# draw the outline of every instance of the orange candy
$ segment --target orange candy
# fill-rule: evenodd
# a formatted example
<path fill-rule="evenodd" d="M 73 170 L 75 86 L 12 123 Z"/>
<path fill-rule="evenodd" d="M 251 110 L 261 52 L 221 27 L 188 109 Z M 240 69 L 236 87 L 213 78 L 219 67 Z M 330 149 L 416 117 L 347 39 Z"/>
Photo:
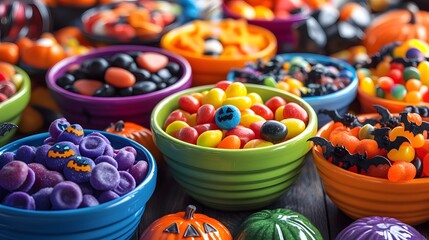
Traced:
<path fill-rule="evenodd" d="M 92 96 L 96 90 L 102 87 L 103 85 L 103 83 L 99 81 L 95 80 L 85 79 L 81 79 L 74 82 L 73 86 L 80 94 L 88 96 Z"/>
<path fill-rule="evenodd" d="M 217 148 L 230 149 L 240 149 L 241 143 L 241 141 L 239 137 L 235 135 L 231 135 L 227 136 L 218 144 Z"/>
<path fill-rule="evenodd" d="M 410 181 L 410 180 L 414 179 L 414 178 L 416 174 L 416 169 L 415 167 L 412 163 L 408 162 L 400 161 L 398 162 L 394 162 L 392 166 L 390 168 L 388 172 L 388 177 L 389 181 L 396 182 Z"/>
<path fill-rule="evenodd" d="M 153 52 L 144 52 L 139 55 L 136 60 L 137 64 L 141 67 L 153 73 L 167 66 L 168 62 L 169 62 L 168 57 L 162 54 Z"/>
<path fill-rule="evenodd" d="M 128 71 L 122 68 L 116 67 L 110 67 L 106 70 L 105 77 L 105 81 L 115 87 L 122 88 L 133 86 L 136 81 L 136 80 L 133 74 L 132 74 Z"/>

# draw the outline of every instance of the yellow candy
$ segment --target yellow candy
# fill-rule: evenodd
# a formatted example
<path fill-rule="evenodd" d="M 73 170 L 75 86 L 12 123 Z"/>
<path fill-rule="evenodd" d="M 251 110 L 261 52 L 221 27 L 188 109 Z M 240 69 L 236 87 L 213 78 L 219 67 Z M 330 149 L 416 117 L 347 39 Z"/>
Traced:
<path fill-rule="evenodd" d="M 417 69 L 419 70 L 420 74 L 420 79 L 423 85 L 429 86 L 429 62 L 427 61 L 423 61 L 418 64 Z"/>
<path fill-rule="evenodd" d="M 299 88 L 303 87 L 303 83 L 300 81 L 294 78 L 288 78 L 286 81 L 290 88 L 291 89 Z"/>
<path fill-rule="evenodd" d="M 264 103 L 261 97 L 258 93 L 252 92 L 250 93 L 248 93 L 247 96 L 248 97 L 251 99 L 252 105 L 258 103 L 262 104 Z"/>
<path fill-rule="evenodd" d="M 376 92 L 374 83 L 372 79 L 368 77 L 364 77 L 361 81 L 360 79 L 359 88 L 359 89 L 365 93 L 370 94 L 368 95 L 375 96 L 376 94 Z"/>
<path fill-rule="evenodd" d="M 277 108 L 275 112 L 275 117 L 274 115 L 275 120 L 280 121 L 284 119 L 283 113 L 284 107 L 285 106 L 281 106 Z"/>
<path fill-rule="evenodd" d="M 197 125 L 196 116 L 198 115 L 195 113 L 193 114 L 192 114 L 187 117 L 186 117 L 187 119 L 187 123 L 190 125 L 188 126 L 192 126 L 192 127 Z"/>
<path fill-rule="evenodd" d="M 218 88 L 213 88 L 206 93 L 208 94 L 203 94 L 202 98 L 201 99 L 202 105 L 205 104 L 209 104 L 213 105 L 216 109 L 220 107 L 223 103 L 226 98 L 226 94 L 225 93 L 222 89 Z"/>
<path fill-rule="evenodd" d="M 288 83 L 283 81 L 279 81 L 281 82 L 278 82 L 277 87 L 278 88 L 285 91 L 289 91 L 290 89 L 290 87 Z"/>
<path fill-rule="evenodd" d="M 188 123 L 184 122 L 185 121 L 176 120 L 168 125 L 165 131 L 166 131 L 167 134 L 171 135 L 175 133 L 177 131 L 185 127 L 189 126 Z"/>
<path fill-rule="evenodd" d="M 282 123 L 287 127 L 288 131 L 286 138 L 289 139 L 294 137 L 298 135 L 304 131 L 306 127 L 305 123 L 302 120 L 294 118 L 288 118 L 280 121 Z"/>
<path fill-rule="evenodd" d="M 262 139 L 253 139 L 249 141 L 243 146 L 243 149 L 254 148 L 258 148 L 262 147 L 271 146 L 274 144 L 272 142 L 266 141 Z"/>
<path fill-rule="evenodd" d="M 204 132 L 197 138 L 197 145 L 207 147 L 215 148 L 221 142 L 223 135 L 222 131 L 220 130 L 208 130 Z"/>
<path fill-rule="evenodd" d="M 231 84 L 231 85 L 226 88 L 225 93 L 227 98 L 233 97 L 237 97 L 246 96 L 247 94 L 247 89 L 243 83 L 239 82 L 235 82 Z"/>
<path fill-rule="evenodd" d="M 262 117 L 258 115 L 254 114 L 255 115 L 249 114 L 245 114 L 247 115 L 242 116 L 240 120 L 240 125 L 244 126 L 245 127 L 249 127 L 253 122 L 264 121 L 266 120 Z"/>
<path fill-rule="evenodd" d="M 224 100 L 222 105 L 233 105 L 239 109 L 241 111 L 247 108 L 251 108 L 250 107 L 252 104 L 252 102 L 250 98 L 246 96 L 241 96 L 239 97 L 231 97 L 227 98 Z"/>

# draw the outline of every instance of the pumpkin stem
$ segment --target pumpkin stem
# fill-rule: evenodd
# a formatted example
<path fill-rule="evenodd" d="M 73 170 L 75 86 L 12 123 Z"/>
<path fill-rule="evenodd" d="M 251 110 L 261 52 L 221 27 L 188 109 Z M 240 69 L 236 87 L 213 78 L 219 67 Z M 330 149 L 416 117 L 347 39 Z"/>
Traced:
<path fill-rule="evenodd" d="M 188 205 L 185 211 L 185 219 L 193 219 L 193 216 L 196 210 L 196 207 L 193 205 Z"/>
<path fill-rule="evenodd" d="M 116 122 L 114 128 L 115 131 L 118 132 L 122 132 L 125 126 L 124 121 L 122 120 L 120 120 Z"/>
<path fill-rule="evenodd" d="M 411 3 L 407 3 L 406 8 L 406 10 L 410 13 L 410 17 L 409 24 L 415 24 L 416 22 L 416 15 L 419 10 L 419 9 L 415 4 Z"/>

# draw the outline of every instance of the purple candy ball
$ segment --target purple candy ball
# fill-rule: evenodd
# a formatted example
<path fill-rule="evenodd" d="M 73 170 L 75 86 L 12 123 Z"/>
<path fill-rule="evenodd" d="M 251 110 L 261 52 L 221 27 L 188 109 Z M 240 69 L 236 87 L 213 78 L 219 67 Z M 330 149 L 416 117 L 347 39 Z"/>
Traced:
<path fill-rule="evenodd" d="M 120 176 L 118 171 L 115 167 L 108 163 L 102 162 L 95 166 L 92 172 L 90 180 L 91 185 L 94 189 L 102 191 L 106 191 L 114 189 L 119 183 L 120 181 Z"/>
<path fill-rule="evenodd" d="M 130 151 L 124 148 L 123 147 L 122 149 L 120 149 L 114 158 L 118 163 L 118 169 L 121 170 L 128 170 L 134 163 L 136 159 L 135 160 L 135 155 Z"/>
<path fill-rule="evenodd" d="M 60 118 L 58 119 L 57 119 L 52 122 L 51 123 L 48 130 L 52 139 L 55 141 L 57 141 L 58 136 L 71 124 L 64 118 Z"/>
<path fill-rule="evenodd" d="M 403 239 L 412 240 L 425 240 L 427 239 L 423 236 L 415 229 L 411 226 L 400 221 L 394 218 L 386 217 L 374 216 L 359 219 L 352 223 L 344 229 L 337 235 L 336 240 L 348 240 L 352 239 L 357 240 L 363 240 L 367 239 L 376 240 Z"/>
<path fill-rule="evenodd" d="M 28 192 L 33 186 L 35 182 L 35 172 L 30 168 L 28 168 L 28 172 L 27 177 L 23 184 L 17 189 L 17 191 Z"/>
<path fill-rule="evenodd" d="M 110 190 L 109 191 L 105 191 L 101 193 L 100 194 L 98 198 L 98 200 L 100 204 L 103 203 L 119 198 L 120 196 L 116 193 Z"/>
<path fill-rule="evenodd" d="M 52 146 L 48 144 L 43 144 L 36 149 L 34 162 L 36 163 L 40 163 L 41 164 L 46 165 L 47 160 L 48 156 L 48 152 L 49 150 Z"/>
<path fill-rule="evenodd" d="M 98 157 L 97 157 L 94 162 L 96 163 L 94 164 L 98 164 L 102 162 L 105 162 L 110 164 L 116 168 L 118 168 L 118 164 L 116 160 L 112 157 L 107 155 L 103 155 Z"/>
<path fill-rule="evenodd" d="M 92 169 L 94 168 L 95 164 L 93 160 L 89 158 L 81 156 L 77 156 L 76 158 L 72 159 L 70 159 L 66 166 L 65 166 L 63 171 L 65 179 L 78 183 L 88 182 L 91 176 Z"/>
<path fill-rule="evenodd" d="M 148 169 L 149 167 L 147 162 L 143 160 L 139 160 L 141 161 L 137 161 L 129 170 L 130 174 L 134 177 L 135 180 L 137 185 L 141 183 L 146 178 L 148 171 Z"/>
<path fill-rule="evenodd" d="M 104 153 L 103 151 L 103 155 L 113 157 L 115 156 L 114 150 L 112 146 L 108 144 L 106 147 Z"/>
<path fill-rule="evenodd" d="M 94 135 L 90 136 L 85 136 L 82 140 L 79 145 L 79 150 L 81 155 L 92 159 L 95 159 L 103 154 L 107 145 L 108 145 L 101 137 Z"/>
<path fill-rule="evenodd" d="M 53 209 L 60 210 L 71 209 L 75 209 L 79 207 L 82 201 L 82 196 L 83 198 L 82 192 L 80 188 L 76 183 L 69 181 L 65 181 L 60 183 L 59 183 L 54 187 L 50 196 L 51 203 Z"/>
<path fill-rule="evenodd" d="M 62 174 L 58 172 L 54 171 L 46 171 L 44 175 L 41 178 L 40 188 L 51 187 L 53 187 L 62 182 L 65 180 Z"/>
<path fill-rule="evenodd" d="M 111 145 L 111 143 L 108 138 L 99 132 L 92 132 L 86 135 L 87 136 L 96 136 L 100 137 L 109 145 Z"/>
<path fill-rule="evenodd" d="M 52 186 L 47 188 L 43 188 L 41 189 L 37 192 L 32 195 L 35 201 L 37 211 L 38 210 L 50 210 L 52 206 L 50 199 L 50 196 L 53 190 Z"/>
<path fill-rule="evenodd" d="M 5 197 L 3 201 L 3 204 L 7 206 L 18 208 L 31 210 L 35 210 L 36 208 L 35 200 L 28 193 L 22 192 L 13 192 Z"/>
<path fill-rule="evenodd" d="M 120 196 L 122 196 L 136 188 L 136 182 L 132 175 L 128 172 L 124 171 L 119 171 L 120 179 L 119 184 L 112 190 Z"/>
<path fill-rule="evenodd" d="M 88 194 L 84 194 L 83 197 L 81 204 L 79 207 L 79 208 L 83 208 L 88 207 L 95 206 L 99 205 L 99 201 L 93 196 Z"/>
<path fill-rule="evenodd" d="M 58 136 L 57 141 L 68 141 L 72 142 L 77 145 L 81 142 L 80 141 L 84 138 L 84 131 L 81 125 L 77 124 L 73 124 L 69 126 Z"/>
<path fill-rule="evenodd" d="M 6 190 L 11 191 L 17 190 L 18 188 L 22 186 L 26 179 L 29 171 L 27 170 L 29 169 L 26 163 L 19 161 L 14 160 L 6 164 L 0 171 L 0 186 Z"/>
<path fill-rule="evenodd" d="M 3 166 L 12 161 L 15 159 L 15 153 L 13 152 L 3 152 L 0 156 L 0 169 L 4 167 Z"/>
<path fill-rule="evenodd" d="M 36 151 L 35 147 L 27 145 L 21 145 L 17 150 L 15 154 L 15 160 L 23 161 L 24 162 L 28 164 L 34 162 Z"/>
<path fill-rule="evenodd" d="M 80 155 L 77 146 L 73 143 L 69 141 L 64 141 L 54 144 L 48 151 L 48 157 L 46 161 L 46 167 L 50 170 L 54 170 L 60 172 L 62 172 L 69 160 L 75 158 L 75 157 Z"/>

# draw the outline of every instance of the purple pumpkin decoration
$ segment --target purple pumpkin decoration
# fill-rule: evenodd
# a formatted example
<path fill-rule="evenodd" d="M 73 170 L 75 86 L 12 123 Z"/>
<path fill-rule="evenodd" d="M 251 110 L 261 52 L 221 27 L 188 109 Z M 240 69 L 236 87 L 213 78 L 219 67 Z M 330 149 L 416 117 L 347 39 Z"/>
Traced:
<path fill-rule="evenodd" d="M 349 225 L 349 226 L 342 230 L 336 238 L 336 240 L 365 240 L 369 239 L 374 240 L 426 240 L 426 238 L 422 235 L 413 227 L 394 218 L 386 217 L 374 216 L 359 219 Z"/>

